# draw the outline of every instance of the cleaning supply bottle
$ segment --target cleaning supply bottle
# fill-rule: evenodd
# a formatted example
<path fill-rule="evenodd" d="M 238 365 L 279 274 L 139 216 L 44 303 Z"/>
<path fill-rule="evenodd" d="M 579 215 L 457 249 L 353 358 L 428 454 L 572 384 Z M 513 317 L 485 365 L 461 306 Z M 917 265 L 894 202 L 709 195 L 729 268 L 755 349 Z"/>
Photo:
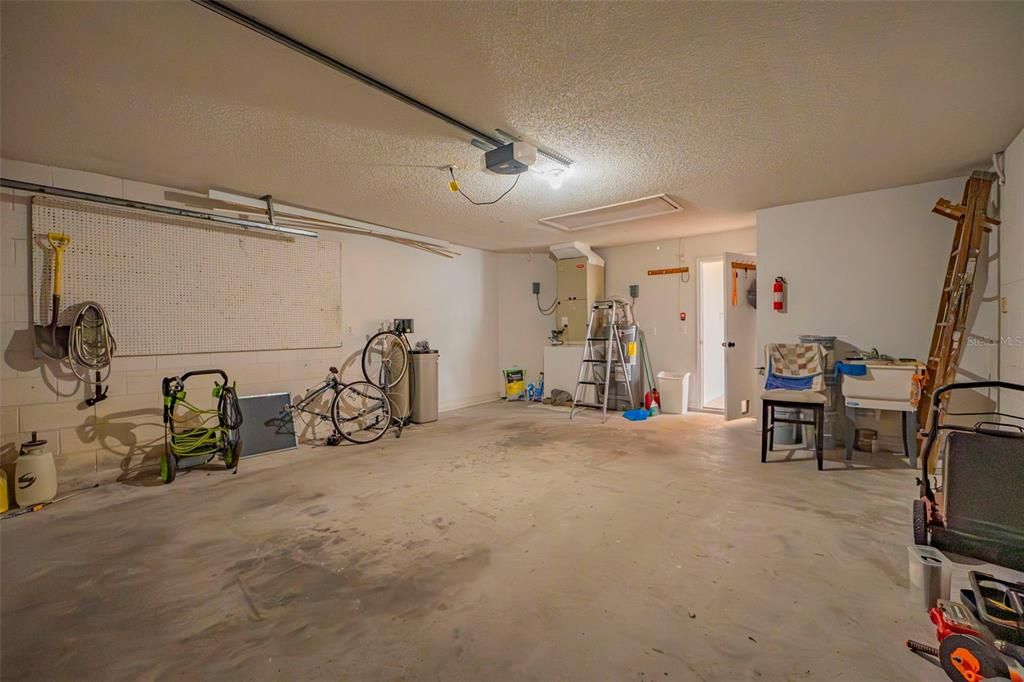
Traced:
<path fill-rule="evenodd" d="M 57 492 L 57 477 L 53 454 L 45 448 L 47 441 L 39 439 L 36 432 L 32 432 L 32 437 L 30 441 L 22 443 L 15 469 L 15 495 L 18 505 L 24 508 L 35 504 L 49 502 L 53 500 Z"/>
<path fill-rule="evenodd" d="M 7 512 L 9 508 L 8 482 L 7 473 L 5 470 L 0 470 L 0 514 Z"/>
<path fill-rule="evenodd" d="M 543 400 L 544 394 L 544 373 L 540 372 L 539 378 L 539 382 L 536 388 L 534 399 L 535 401 L 540 402 Z"/>

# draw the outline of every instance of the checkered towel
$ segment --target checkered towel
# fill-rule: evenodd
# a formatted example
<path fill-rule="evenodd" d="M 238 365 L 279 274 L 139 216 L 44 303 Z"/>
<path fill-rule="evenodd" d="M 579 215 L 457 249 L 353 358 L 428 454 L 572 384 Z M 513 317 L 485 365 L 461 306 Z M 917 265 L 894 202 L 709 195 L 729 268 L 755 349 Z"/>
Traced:
<path fill-rule="evenodd" d="M 825 365 L 822 348 L 819 344 L 768 344 L 768 356 L 770 368 L 770 373 L 780 377 L 793 378 L 818 377 L 823 374 Z"/>

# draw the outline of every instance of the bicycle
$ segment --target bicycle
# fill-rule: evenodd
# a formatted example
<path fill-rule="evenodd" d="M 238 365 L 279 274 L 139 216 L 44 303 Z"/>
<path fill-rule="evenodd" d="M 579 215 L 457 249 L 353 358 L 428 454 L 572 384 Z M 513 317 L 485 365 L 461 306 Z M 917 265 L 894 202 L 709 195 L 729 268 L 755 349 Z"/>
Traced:
<path fill-rule="evenodd" d="M 381 438 L 388 430 L 392 422 L 390 402 L 386 393 L 382 388 L 365 381 L 346 383 L 339 378 L 337 368 L 332 366 L 323 382 L 308 389 L 306 393 L 298 402 L 289 404 L 288 410 L 318 417 L 320 422 L 331 421 L 336 432 L 326 439 L 329 445 L 337 445 L 340 441 L 339 437 L 356 444 L 369 444 Z M 334 391 L 327 413 L 311 409 L 311 404 L 328 391 Z"/>
<path fill-rule="evenodd" d="M 410 346 L 406 335 L 413 332 L 412 319 L 395 319 L 393 329 L 383 329 L 369 339 L 362 352 L 361 363 L 364 376 L 368 382 L 387 390 L 394 388 L 402 381 L 408 371 Z"/>

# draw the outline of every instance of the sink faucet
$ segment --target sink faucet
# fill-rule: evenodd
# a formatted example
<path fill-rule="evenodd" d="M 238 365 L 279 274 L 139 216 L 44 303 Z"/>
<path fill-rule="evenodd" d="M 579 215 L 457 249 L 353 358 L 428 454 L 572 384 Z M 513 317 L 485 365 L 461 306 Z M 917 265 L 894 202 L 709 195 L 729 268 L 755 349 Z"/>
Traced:
<path fill-rule="evenodd" d="M 870 353 L 866 355 L 866 359 L 873 360 L 889 361 L 893 361 L 896 359 L 892 356 L 881 354 L 877 348 L 873 347 Z"/>

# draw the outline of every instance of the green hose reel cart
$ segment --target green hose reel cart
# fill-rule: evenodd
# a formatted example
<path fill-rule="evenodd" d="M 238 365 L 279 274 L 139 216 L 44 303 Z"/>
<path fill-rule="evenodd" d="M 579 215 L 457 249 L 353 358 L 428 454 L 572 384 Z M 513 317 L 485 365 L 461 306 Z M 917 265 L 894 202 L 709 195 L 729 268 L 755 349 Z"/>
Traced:
<path fill-rule="evenodd" d="M 165 450 L 160 462 L 160 478 L 165 483 L 171 483 L 179 470 L 200 466 L 220 457 L 228 470 L 236 472 L 241 452 L 239 429 L 242 419 L 234 384 L 230 383 L 225 371 L 217 369 L 190 371 L 178 377 L 167 377 L 162 380 L 163 407 L 163 420 L 165 427 Z M 212 394 L 218 403 L 215 409 L 203 409 L 187 401 L 185 384 L 188 379 L 205 375 L 219 375 L 221 382 L 215 380 Z"/>

